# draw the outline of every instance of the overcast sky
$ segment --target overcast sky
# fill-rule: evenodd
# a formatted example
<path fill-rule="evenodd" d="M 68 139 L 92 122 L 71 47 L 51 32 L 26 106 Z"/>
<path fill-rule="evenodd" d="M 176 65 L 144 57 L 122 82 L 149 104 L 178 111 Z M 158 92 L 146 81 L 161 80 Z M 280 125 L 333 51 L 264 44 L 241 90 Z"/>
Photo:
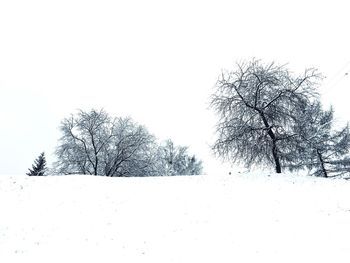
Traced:
<path fill-rule="evenodd" d="M 316 67 L 327 77 L 322 88 L 325 104 L 334 103 L 337 116 L 342 121 L 350 120 L 348 112 L 350 82 L 347 74 L 350 70 L 350 10 L 345 1 L 236 1 L 146 0 L 108 1 L 102 0 L 94 1 L 62 0 L 58 1 L 38 0 L 27 1 L 0 0 L 0 174 L 24 174 L 41 152 L 45 150 L 49 164 L 53 159 L 53 153 L 60 135 L 58 128 L 61 120 L 80 109 L 103 108 L 113 116 L 130 116 L 160 139 L 172 138 L 177 144 L 190 146 L 190 151 L 203 159 L 206 172 L 211 173 L 221 169 L 210 155 L 209 145 L 213 140 L 213 129 L 216 119 L 212 112 L 208 110 L 208 98 L 222 69 L 232 69 L 236 61 L 255 57 L 268 62 L 289 63 L 289 68 L 298 73 L 309 67 Z"/>

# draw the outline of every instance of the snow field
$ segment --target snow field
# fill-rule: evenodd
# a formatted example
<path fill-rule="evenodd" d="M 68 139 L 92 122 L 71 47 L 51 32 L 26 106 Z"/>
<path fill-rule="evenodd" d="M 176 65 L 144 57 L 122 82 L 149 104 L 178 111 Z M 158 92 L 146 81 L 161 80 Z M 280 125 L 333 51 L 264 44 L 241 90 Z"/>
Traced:
<path fill-rule="evenodd" d="M 350 262 L 350 182 L 343 180 L 336 180 L 288 175 L 251 174 L 221 176 L 122 178 L 113 178 L 86 176 L 58 176 L 40 177 L 0 176 L 0 262 L 193 262 Z"/>

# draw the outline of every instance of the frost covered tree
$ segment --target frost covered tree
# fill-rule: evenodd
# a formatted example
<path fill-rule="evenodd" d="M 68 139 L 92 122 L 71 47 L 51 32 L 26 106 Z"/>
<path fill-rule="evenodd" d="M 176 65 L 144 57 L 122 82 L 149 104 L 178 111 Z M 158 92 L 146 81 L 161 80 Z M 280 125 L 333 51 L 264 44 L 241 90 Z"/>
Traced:
<path fill-rule="evenodd" d="M 109 142 L 112 135 L 111 131 L 113 130 L 114 124 L 108 114 L 102 110 L 99 111 L 93 110 L 86 112 L 80 110 L 76 116 L 72 115 L 62 121 L 60 129 L 63 134 L 60 140 L 60 144 L 56 151 L 58 161 L 55 166 L 59 173 L 72 173 L 91 174 L 98 175 L 101 171 L 102 162 L 101 158 L 104 148 Z"/>
<path fill-rule="evenodd" d="M 33 166 L 32 164 L 32 169 L 29 169 L 29 172 L 26 174 L 29 176 L 44 176 L 46 171 L 46 160 L 44 152 L 42 152 L 36 160 L 35 159 Z"/>
<path fill-rule="evenodd" d="M 129 118 L 118 118 L 115 123 L 112 133 L 113 135 L 110 140 L 110 143 L 106 145 L 103 155 L 103 174 L 107 176 L 150 176 L 156 174 L 154 162 L 155 162 L 157 146 L 155 137 L 149 133 L 145 127 L 134 122 Z"/>
<path fill-rule="evenodd" d="M 332 107 L 327 111 L 322 110 L 321 103 L 317 101 L 307 106 L 298 118 L 294 128 L 296 133 L 298 134 L 298 139 L 296 142 L 299 150 L 296 154 L 296 158 L 298 157 L 299 161 L 300 162 L 290 167 L 293 169 L 299 169 L 306 166 L 315 176 L 327 177 L 340 175 L 350 172 L 350 161 L 347 155 L 350 149 L 350 135 L 348 125 L 338 131 L 333 129 L 334 123 L 334 112 Z"/>
<path fill-rule="evenodd" d="M 110 176 L 142 176 L 149 175 L 154 172 L 154 168 L 152 167 L 156 149 L 154 137 L 148 133 L 146 128 L 133 122 L 130 118 L 112 118 L 103 110 L 92 110 L 88 112 L 80 110 L 77 114 L 63 120 L 60 127 L 62 134 L 56 153 L 58 160 L 55 164 L 56 173 L 65 174 L 86 174 Z"/>
<path fill-rule="evenodd" d="M 175 146 L 172 140 L 168 140 L 162 145 L 161 145 L 158 152 L 160 164 L 159 170 L 161 171 L 162 175 L 168 176 L 181 175 L 198 175 L 202 173 L 202 162 L 198 160 L 194 155 L 192 156 L 187 153 L 189 147 L 179 146 Z"/>
<path fill-rule="evenodd" d="M 211 106 L 220 117 L 216 127 L 218 137 L 214 144 L 213 149 L 218 156 L 233 162 L 243 162 L 246 166 L 257 165 L 274 165 L 276 173 L 281 173 L 283 167 L 293 161 L 294 141 L 296 135 L 291 128 L 300 112 L 304 108 L 310 103 L 316 95 L 316 87 L 321 77 L 315 69 L 308 69 L 300 76 L 295 76 L 284 66 L 279 66 L 274 63 L 264 64 L 257 59 L 250 62 L 238 63 L 236 68 L 230 72 L 222 73 L 218 80 L 215 91 L 211 98 Z"/>

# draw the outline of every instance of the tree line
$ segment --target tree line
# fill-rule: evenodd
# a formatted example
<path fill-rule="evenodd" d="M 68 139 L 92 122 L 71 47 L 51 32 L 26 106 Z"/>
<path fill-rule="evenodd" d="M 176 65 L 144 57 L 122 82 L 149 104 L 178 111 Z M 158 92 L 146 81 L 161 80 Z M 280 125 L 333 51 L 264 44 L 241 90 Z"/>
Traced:
<path fill-rule="evenodd" d="M 326 177 L 338 176 L 350 173 L 350 160 L 349 156 L 350 138 L 348 125 L 339 129 L 334 129 L 334 108 L 323 110 L 317 89 L 320 85 L 323 77 L 316 69 L 306 69 L 304 73 L 295 77 L 286 66 L 273 63 L 265 64 L 255 59 L 251 61 L 239 63 L 233 71 L 223 72 L 217 82 L 215 91 L 211 98 L 211 106 L 220 118 L 216 127 L 217 139 L 213 146 L 213 151 L 221 158 L 246 165 L 247 167 L 260 166 L 274 167 L 276 173 L 281 173 L 284 169 L 295 170 L 308 169 L 311 175 Z"/>
<path fill-rule="evenodd" d="M 212 149 L 216 156 L 232 163 L 242 163 L 248 167 L 274 167 L 276 174 L 286 170 L 308 170 L 311 175 L 325 177 L 339 176 L 350 173 L 350 135 L 348 125 L 335 130 L 334 108 L 323 109 L 317 89 L 321 85 L 323 77 L 316 69 L 306 69 L 302 75 L 294 75 L 286 66 L 273 63 L 266 64 L 258 60 L 254 60 L 238 63 L 232 71 L 225 71 L 219 76 L 214 92 L 210 98 L 210 106 L 219 117 L 215 130 L 217 137 Z M 88 112 L 82 111 L 63 120 L 60 127 L 62 134 L 56 153 L 58 161 L 53 165 L 56 174 L 85 174 L 109 176 L 191 175 L 200 174 L 202 170 L 202 163 L 194 156 L 189 156 L 187 147 L 175 146 L 171 139 L 159 145 L 156 139 L 145 127 L 136 123 L 131 118 L 113 118 L 103 110 L 93 110 Z M 36 165 L 42 165 L 42 154 Z M 34 164 L 30 174 L 35 173 Z"/>
<path fill-rule="evenodd" d="M 188 147 L 182 146 L 176 146 L 171 139 L 159 144 L 154 135 L 150 134 L 145 127 L 135 122 L 130 118 L 124 118 L 120 117 L 112 118 L 106 111 L 93 109 L 89 111 L 80 111 L 76 114 L 64 119 L 61 124 L 60 128 L 62 135 L 55 153 L 58 160 L 53 165 L 50 173 L 67 175 L 70 174 L 84 174 L 114 177 L 147 176 L 197 175 L 202 173 L 202 162 L 195 157 L 197 156 L 188 154 Z M 44 153 L 42 153 L 36 161 L 28 175 L 45 175 Z"/>

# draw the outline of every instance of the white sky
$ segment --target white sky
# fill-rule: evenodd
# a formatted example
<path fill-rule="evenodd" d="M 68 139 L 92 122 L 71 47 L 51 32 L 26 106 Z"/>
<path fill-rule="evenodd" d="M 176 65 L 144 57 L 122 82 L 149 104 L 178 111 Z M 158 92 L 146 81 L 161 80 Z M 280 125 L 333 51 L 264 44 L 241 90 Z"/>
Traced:
<path fill-rule="evenodd" d="M 243 59 L 260 58 L 267 62 L 289 63 L 289 67 L 298 74 L 308 67 L 317 67 L 326 77 L 323 88 L 325 104 L 332 103 L 340 120 L 348 121 L 348 99 L 350 79 L 345 73 L 350 71 L 350 10 L 345 1 L 230 1 L 194 1 L 186 0 L 168 1 L 142 0 L 126 1 L 93 1 L 63 0 L 59 1 L 35 0 L 30 1 L 0 0 L 0 174 L 24 174 L 40 153 L 45 150 L 49 162 L 53 161 L 52 155 L 60 135 L 58 128 L 61 120 L 77 109 L 103 108 L 113 116 L 130 116 L 136 121 L 144 125 L 160 139 L 172 138 L 176 143 L 190 146 L 190 151 L 203 159 L 206 171 L 210 173 L 218 169 L 218 163 L 211 158 L 208 145 L 212 140 L 213 127 L 216 119 L 208 108 L 208 98 L 222 69 L 231 69 L 235 62 Z"/>

